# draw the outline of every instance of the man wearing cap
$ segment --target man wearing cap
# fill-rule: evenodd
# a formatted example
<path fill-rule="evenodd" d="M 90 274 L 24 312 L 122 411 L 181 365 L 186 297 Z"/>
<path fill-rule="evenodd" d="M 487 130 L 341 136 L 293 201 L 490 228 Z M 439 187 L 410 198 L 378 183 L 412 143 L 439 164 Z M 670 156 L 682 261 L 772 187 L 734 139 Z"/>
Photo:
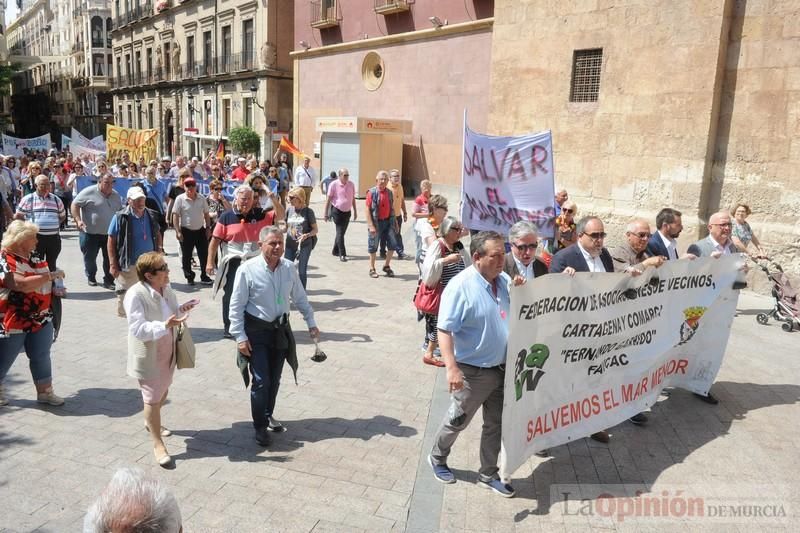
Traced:
<path fill-rule="evenodd" d="M 305 205 L 310 206 L 310 198 L 314 183 L 318 181 L 317 179 L 316 170 L 310 166 L 310 157 L 304 156 L 302 165 L 298 166 L 294 174 L 294 185 L 302 188 L 305 195 Z"/>
<path fill-rule="evenodd" d="M 122 209 L 121 199 L 113 187 L 114 179 L 109 173 L 99 179 L 98 184 L 83 188 L 71 204 L 71 211 L 79 232 L 79 243 L 84 261 L 85 272 L 89 286 L 96 286 L 97 265 L 96 260 L 98 251 L 102 251 L 103 261 L 103 287 L 110 289 L 114 287 L 114 277 L 111 273 L 107 242 L 109 225 L 117 212 Z"/>
<path fill-rule="evenodd" d="M 138 281 L 136 270 L 136 262 L 140 255 L 153 251 L 161 251 L 161 239 L 158 222 L 158 212 L 145 208 L 146 196 L 144 190 L 138 186 L 131 186 L 127 193 L 128 205 L 114 215 L 108 228 L 108 238 L 107 247 L 111 266 L 110 271 L 116 282 L 116 291 L 118 302 L 117 312 L 120 317 L 126 316 L 123 304 L 124 297 L 127 290 Z"/>
<path fill-rule="evenodd" d="M 214 282 L 202 269 L 207 263 L 208 243 L 211 225 L 209 205 L 205 197 L 198 193 L 196 179 L 187 177 L 184 181 L 185 192 L 176 198 L 172 209 L 173 228 L 176 228 L 176 236 L 181 245 L 182 264 L 183 272 L 189 285 L 195 285 L 195 274 L 192 269 L 191 262 L 193 252 L 196 248 L 201 268 L 201 284 L 210 285 Z"/>
<path fill-rule="evenodd" d="M 237 181 L 244 182 L 250 172 L 247 168 L 246 164 L 247 160 L 243 157 L 239 157 L 237 160 L 237 167 L 232 171 L 231 175 L 231 179 Z"/>

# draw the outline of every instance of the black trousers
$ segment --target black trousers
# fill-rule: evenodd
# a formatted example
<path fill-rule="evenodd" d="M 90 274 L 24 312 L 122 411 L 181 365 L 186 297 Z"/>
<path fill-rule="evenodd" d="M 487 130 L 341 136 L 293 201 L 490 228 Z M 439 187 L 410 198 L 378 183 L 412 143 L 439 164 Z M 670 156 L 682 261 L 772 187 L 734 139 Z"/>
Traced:
<path fill-rule="evenodd" d="M 45 259 L 51 272 L 56 270 L 57 266 L 57 259 L 61 251 L 61 238 L 59 234 L 51 235 L 47 235 L 37 234 L 38 243 L 37 241 L 36 251 L 40 258 Z"/>
<path fill-rule="evenodd" d="M 332 252 L 334 256 L 346 256 L 345 236 L 351 217 L 352 211 L 342 211 L 331 205 L 331 216 L 335 225 L 336 231 L 333 249 Z"/>
<path fill-rule="evenodd" d="M 205 278 L 204 268 L 206 264 L 208 251 L 208 241 L 205 228 L 201 228 L 197 230 L 193 230 L 185 227 L 181 227 L 182 241 L 181 240 L 182 263 L 182 267 L 184 275 L 188 281 L 194 280 L 195 276 L 191 266 L 191 261 L 194 249 L 197 250 L 201 274 L 201 278 Z"/>

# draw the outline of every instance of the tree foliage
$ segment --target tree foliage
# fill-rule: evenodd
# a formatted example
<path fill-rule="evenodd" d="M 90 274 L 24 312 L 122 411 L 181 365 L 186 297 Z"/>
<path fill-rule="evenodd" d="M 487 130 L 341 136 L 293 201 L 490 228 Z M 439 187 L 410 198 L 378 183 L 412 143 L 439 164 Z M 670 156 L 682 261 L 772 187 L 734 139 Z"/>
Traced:
<path fill-rule="evenodd" d="M 228 134 L 229 143 L 235 151 L 241 154 L 253 154 L 258 153 L 261 141 L 259 135 L 251 128 L 247 126 L 241 126 L 237 127 L 231 128 Z"/>

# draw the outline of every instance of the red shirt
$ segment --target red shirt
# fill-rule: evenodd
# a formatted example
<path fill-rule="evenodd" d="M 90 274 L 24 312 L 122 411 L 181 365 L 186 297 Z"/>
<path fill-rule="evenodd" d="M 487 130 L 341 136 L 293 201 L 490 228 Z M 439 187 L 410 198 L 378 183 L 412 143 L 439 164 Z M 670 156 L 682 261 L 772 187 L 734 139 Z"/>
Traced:
<path fill-rule="evenodd" d="M 389 191 L 387 187 L 382 191 L 378 188 L 378 219 L 381 220 L 388 219 L 392 213 L 392 206 L 389 200 Z M 366 205 L 371 214 L 372 200 L 372 193 L 370 192 L 366 197 Z M 378 220 L 373 220 L 374 224 Z"/>
<path fill-rule="evenodd" d="M 36 290 L 29 292 L 12 291 L 4 286 L 2 280 L 2 272 L 18 273 L 26 277 L 42 274 L 49 272 L 47 262 L 38 258 L 35 254 L 28 260 L 3 250 L 0 255 L 0 337 L 4 337 L 10 334 L 18 333 L 37 332 L 52 318 L 51 305 L 51 283 L 46 283 Z"/>
<path fill-rule="evenodd" d="M 233 171 L 231 175 L 231 179 L 239 181 L 244 181 L 250 172 L 246 167 L 244 168 L 237 166 Z"/>

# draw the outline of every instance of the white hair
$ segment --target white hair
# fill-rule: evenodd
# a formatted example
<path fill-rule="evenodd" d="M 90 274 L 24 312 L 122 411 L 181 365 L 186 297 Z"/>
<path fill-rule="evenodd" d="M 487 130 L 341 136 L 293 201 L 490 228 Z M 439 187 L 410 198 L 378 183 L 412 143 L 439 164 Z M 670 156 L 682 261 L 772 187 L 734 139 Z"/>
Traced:
<path fill-rule="evenodd" d="M 643 224 L 649 228 L 649 223 L 646 219 L 642 218 L 634 218 L 627 224 L 626 229 L 626 233 L 635 233 L 637 230 L 637 226 Z"/>
<path fill-rule="evenodd" d="M 132 468 L 122 468 L 117 471 L 103 492 L 88 510 L 84 520 L 83 533 L 103 533 L 121 531 L 136 533 L 177 533 L 181 531 L 182 523 L 180 511 L 175 497 L 157 480 L 145 477 L 143 470 Z"/>
<path fill-rule="evenodd" d="M 519 221 L 512 225 L 509 231 L 509 237 L 508 235 L 509 242 L 512 242 L 532 234 L 534 237 L 538 237 L 538 233 L 534 224 L 528 221 Z"/>

